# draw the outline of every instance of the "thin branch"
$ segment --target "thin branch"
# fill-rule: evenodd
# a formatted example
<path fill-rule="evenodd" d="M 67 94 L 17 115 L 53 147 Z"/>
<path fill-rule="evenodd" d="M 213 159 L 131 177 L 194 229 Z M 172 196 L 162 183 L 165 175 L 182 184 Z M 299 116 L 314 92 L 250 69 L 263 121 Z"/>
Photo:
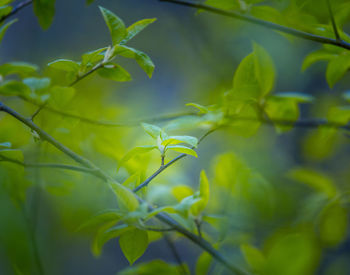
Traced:
<path fill-rule="evenodd" d="M 292 28 L 281 25 L 268 21 L 264 20 L 251 16 L 239 13 L 240 12 L 222 10 L 208 5 L 197 3 L 190 2 L 179 0 L 158 0 L 162 2 L 167 2 L 171 3 L 190 7 L 207 11 L 213 13 L 237 19 L 248 22 L 271 29 L 289 34 L 297 37 L 316 42 L 324 44 L 328 44 L 337 46 L 345 49 L 350 50 L 350 43 L 342 40 L 334 39 L 326 37 L 313 34 Z"/>
<path fill-rule="evenodd" d="M 78 82 L 82 80 L 91 74 L 104 66 L 104 63 L 102 62 L 98 64 L 89 71 L 82 75 L 83 76 L 78 76 L 70 85 L 69 83 L 69 87 L 71 87 L 78 83 Z"/>
<path fill-rule="evenodd" d="M 170 237 L 166 234 L 163 235 L 163 236 L 175 259 L 178 264 L 178 268 L 180 272 L 180 274 L 187 275 L 188 273 L 186 269 L 183 264 L 183 262 L 181 258 L 180 254 L 177 249 L 174 243 Z"/>
<path fill-rule="evenodd" d="M 189 155 L 182 153 L 164 165 L 162 165 L 148 178 L 134 189 L 133 192 L 137 192 L 141 189 L 145 187 L 156 177 L 163 171 L 172 165 L 179 160 Z M 198 144 L 200 144 L 200 142 L 210 134 L 214 132 L 214 131 L 218 129 L 216 128 L 208 131 L 199 139 Z M 194 147 L 190 148 L 192 149 L 196 148 Z"/>
<path fill-rule="evenodd" d="M 94 170 L 93 170 L 89 168 L 64 164 L 52 163 L 29 163 L 21 162 L 15 159 L 10 158 L 3 156 L 0 155 L 0 162 L 3 161 L 9 162 L 22 166 L 26 168 L 47 168 L 67 170 L 81 172 L 90 174 L 94 174 Z"/>
<path fill-rule="evenodd" d="M 32 0 L 26 0 L 24 1 L 19 3 L 17 6 L 13 7 L 12 11 L 8 14 L 1 17 L 0 19 L 0 23 L 4 22 L 6 19 L 14 15 L 22 9 L 29 5 L 34 1 Z"/>
<path fill-rule="evenodd" d="M 93 125 L 98 126 L 115 128 L 113 127 L 132 127 L 139 126 L 141 122 L 146 122 L 150 123 L 168 121 L 177 118 L 186 116 L 197 115 L 193 112 L 185 112 L 170 114 L 165 114 L 160 116 L 147 118 L 121 123 L 110 121 L 105 121 L 97 120 L 70 113 L 55 109 L 49 106 L 45 106 L 44 110 L 45 110 L 58 115 L 69 118 L 76 119 L 84 123 Z M 40 107 L 41 105 L 27 99 L 21 98 L 29 103 Z"/>
<path fill-rule="evenodd" d="M 36 235 L 31 219 L 30 219 L 28 214 L 27 214 L 25 206 L 22 203 L 20 206 L 21 212 L 26 224 L 29 235 L 30 241 L 32 245 L 33 253 L 34 258 L 37 269 L 38 275 L 43 275 L 45 274 L 40 256 L 39 249 L 37 244 L 37 240 Z"/>
<path fill-rule="evenodd" d="M 81 165 L 94 171 L 93 174 L 98 177 L 102 178 L 108 183 L 108 187 L 114 192 L 113 188 L 111 183 L 120 184 L 91 162 L 83 157 L 77 154 L 62 144 L 35 124 L 30 120 L 21 115 L 14 110 L 0 102 L 0 110 L 7 113 L 21 122 L 27 126 L 31 129 L 37 132 L 40 137 L 77 162 L 81 164 Z M 206 251 L 214 257 L 217 261 L 221 263 L 234 274 L 243 275 L 250 274 L 245 271 L 235 266 L 228 260 L 208 242 L 189 231 L 165 213 L 157 213 L 156 218 L 173 228 L 179 233 L 183 235 Z M 146 203 L 146 202 L 136 195 L 134 196 L 142 203 Z M 153 212 L 154 208 L 151 205 L 147 203 L 149 210 Z"/>
<path fill-rule="evenodd" d="M 342 41 L 339 34 L 336 24 L 334 16 L 332 9 L 332 7 L 330 3 L 330 0 L 326 0 L 327 6 L 331 20 L 332 25 L 335 36 L 337 41 Z"/>

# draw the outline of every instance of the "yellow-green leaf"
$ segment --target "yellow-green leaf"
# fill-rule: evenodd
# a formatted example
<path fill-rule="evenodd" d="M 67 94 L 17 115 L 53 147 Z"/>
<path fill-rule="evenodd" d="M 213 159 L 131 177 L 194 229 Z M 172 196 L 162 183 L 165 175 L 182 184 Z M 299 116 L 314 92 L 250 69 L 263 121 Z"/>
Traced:
<path fill-rule="evenodd" d="M 119 239 L 120 248 L 131 265 L 140 257 L 142 256 L 147 248 L 148 244 L 148 235 L 147 231 L 144 231 L 137 228 L 134 228 L 122 234 Z"/>

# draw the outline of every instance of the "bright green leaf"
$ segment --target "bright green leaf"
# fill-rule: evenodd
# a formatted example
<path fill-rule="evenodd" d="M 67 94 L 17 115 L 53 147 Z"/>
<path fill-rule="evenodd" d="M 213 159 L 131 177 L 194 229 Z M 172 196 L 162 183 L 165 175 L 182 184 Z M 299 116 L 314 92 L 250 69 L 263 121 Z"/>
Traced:
<path fill-rule="evenodd" d="M 12 80 L 8 80 L 10 81 L 5 81 L 1 83 L 0 84 L 0 93 L 1 95 L 10 96 L 22 96 L 27 97 L 29 96 L 31 92 L 29 87 L 23 83 L 18 81 Z"/>
<path fill-rule="evenodd" d="M 330 61 L 327 67 L 326 74 L 326 78 L 328 83 L 331 88 L 343 77 L 350 67 L 350 54 L 346 52 L 345 54 L 341 54 L 334 58 Z"/>
<path fill-rule="evenodd" d="M 140 146 L 136 147 L 131 150 L 120 160 L 118 164 L 118 168 L 122 166 L 129 160 L 137 155 L 146 153 L 152 150 L 157 148 L 157 146 L 149 145 L 143 145 L 145 146 Z"/>
<path fill-rule="evenodd" d="M 195 157 L 198 157 L 197 153 L 192 149 L 185 146 L 179 145 L 169 145 L 168 147 L 167 145 L 167 150 L 171 150 L 182 153 L 189 155 L 191 155 Z"/>
<path fill-rule="evenodd" d="M 106 65 L 102 68 L 98 70 L 98 73 L 101 77 L 109 79 L 114 81 L 123 82 L 131 81 L 132 80 L 131 76 L 124 68 L 117 64 L 110 64 Z"/>
<path fill-rule="evenodd" d="M 174 144 L 185 143 L 194 147 L 197 147 L 198 143 L 198 139 L 194 137 L 190 136 L 170 136 L 165 139 L 164 138 L 161 144 L 165 146 L 171 145 Z"/>
<path fill-rule="evenodd" d="M 118 54 L 124 57 L 129 58 L 135 59 L 136 61 L 139 65 L 146 73 L 150 78 L 152 77 L 155 66 L 154 64 L 148 55 L 140 51 L 130 47 L 128 47 L 124 45 L 118 45 L 116 48 L 116 54 Z"/>
<path fill-rule="evenodd" d="M 146 133 L 150 135 L 153 139 L 157 139 L 159 137 L 162 130 L 162 129 L 155 125 L 150 124 L 146 123 L 141 123 L 141 125 Z"/>
<path fill-rule="evenodd" d="M 133 192 L 124 186 L 118 183 L 110 183 L 117 197 L 118 203 L 119 208 L 123 211 L 130 212 L 134 211 L 139 207 L 139 203 Z"/>
<path fill-rule="evenodd" d="M 33 73 L 38 70 L 38 67 L 35 65 L 29 63 L 21 62 L 9 62 L 11 63 L 7 63 L 0 65 L 0 75 L 4 76 L 3 77 L 8 75 L 17 74 L 23 77 Z"/>
<path fill-rule="evenodd" d="M 109 29 L 113 45 L 119 44 L 125 37 L 127 34 L 125 26 L 123 21 L 111 11 L 102 7 L 99 7 L 105 21 Z"/>
<path fill-rule="evenodd" d="M 65 59 L 58 59 L 48 64 L 48 66 L 55 69 L 62 70 L 68 72 L 78 73 L 80 67 L 79 63 L 76 62 L 71 60 Z"/>
<path fill-rule="evenodd" d="M 126 42 L 130 40 L 144 29 L 150 24 L 157 20 L 155 19 L 157 18 L 154 18 L 150 19 L 145 19 L 138 21 L 132 25 L 127 28 L 127 34 L 124 40 L 124 42 Z"/>
<path fill-rule="evenodd" d="M 145 231 L 135 228 L 124 233 L 120 236 L 119 241 L 120 246 L 125 256 L 131 265 L 140 257 L 142 256 L 147 248 L 148 244 L 148 233 Z"/>

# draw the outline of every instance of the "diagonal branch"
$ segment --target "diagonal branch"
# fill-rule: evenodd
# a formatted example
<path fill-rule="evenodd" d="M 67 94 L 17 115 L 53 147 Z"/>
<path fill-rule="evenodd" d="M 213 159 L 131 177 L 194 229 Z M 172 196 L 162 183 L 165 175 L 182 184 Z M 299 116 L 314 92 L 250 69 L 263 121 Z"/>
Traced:
<path fill-rule="evenodd" d="M 172 160 L 165 164 L 163 164 L 148 178 L 134 189 L 133 192 L 137 192 L 141 189 L 145 187 L 155 178 L 162 172 L 169 167 L 175 163 L 179 160 L 189 155 L 183 153 L 174 158 Z M 198 144 L 210 134 L 217 130 L 219 128 L 215 128 L 208 131 L 199 139 Z M 196 148 L 194 147 L 190 148 L 192 149 Z"/>
<path fill-rule="evenodd" d="M 268 21 L 264 20 L 251 16 L 239 13 L 240 12 L 222 10 L 208 5 L 197 3 L 190 2 L 179 0 L 158 0 L 162 2 L 167 2 L 194 8 L 204 10 L 213 13 L 237 19 L 248 22 L 271 29 L 282 32 L 304 39 L 320 43 L 334 45 L 345 49 L 350 50 L 350 43 L 342 40 L 334 39 L 313 34 L 292 28 L 281 25 Z"/>
<path fill-rule="evenodd" d="M 62 144 L 35 124 L 29 119 L 26 118 L 9 107 L 0 102 L 0 110 L 10 115 L 24 124 L 36 132 L 42 139 L 46 141 L 83 166 L 92 170 L 94 175 L 105 180 L 106 182 L 111 182 L 116 184 L 120 184 L 91 162 L 85 158 L 77 154 Z M 171 227 L 179 233 L 183 235 L 213 256 L 217 261 L 221 263 L 229 270 L 234 274 L 243 275 L 250 274 L 234 265 L 228 260 L 208 242 L 189 231 L 165 213 L 160 213 L 156 215 L 156 218 L 165 223 Z M 136 195 L 135 196 L 140 202 L 145 203 L 141 198 Z M 150 211 L 154 210 L 152 206 L 147 203 L 149 209 Z M 114 193 L 112 185 L 108 183 L 108 186 Z"/>
<path fill-rule="evenodd" d="M 17 6 L 13 7 L 12 11 L 8 14 L 1 17 L 0 19 L 0 23 L 4 22 L 6 19 L 14 15 L 22 9 L 29 5 L 34 1 L 32 0 L 24 0 L 24 1 L 18 4 Z"/>
<path fill-rule="evenodd" d="M 333 12 L 332 7 L 330 3 L 330 0 L 326 0 L 327 6 L 331 20 L 332 25 L 335 36 L 337 41 L 341 41 L 341 40 L 336 24 Z"/>

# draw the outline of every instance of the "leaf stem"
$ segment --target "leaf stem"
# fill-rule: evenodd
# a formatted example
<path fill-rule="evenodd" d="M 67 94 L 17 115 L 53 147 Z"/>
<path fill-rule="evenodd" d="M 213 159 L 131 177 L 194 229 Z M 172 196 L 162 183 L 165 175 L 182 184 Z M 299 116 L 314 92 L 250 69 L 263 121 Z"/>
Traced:
<path fill-rule="evenodd" d="M 313 34 L 278 24 L 251 16 L 239 13 L 240 12 L 222 10 L 208 5 L 198 3 L 194 3 L 180 0 L 158 0 L 161 2 L 167 2 L 171 3 L 204 10 L 213 13 L 237 19 L 248 22 L 271 29 L 282 32 L 304 39 L 324 44 L 328 44 L 337 46 L 345 49 L 350 50 L 350 43 L 342 40 L 334 39 L 326 37 Z"/>
<path fill-rule="evenodd" d="M 335 36 L 337 41 L 342 41 L 339 34 L 336 24 L 332 8 L 330 1 L 331 0 L 326 0 L 327 6 L 330 16 L 333 29 Z"/>

